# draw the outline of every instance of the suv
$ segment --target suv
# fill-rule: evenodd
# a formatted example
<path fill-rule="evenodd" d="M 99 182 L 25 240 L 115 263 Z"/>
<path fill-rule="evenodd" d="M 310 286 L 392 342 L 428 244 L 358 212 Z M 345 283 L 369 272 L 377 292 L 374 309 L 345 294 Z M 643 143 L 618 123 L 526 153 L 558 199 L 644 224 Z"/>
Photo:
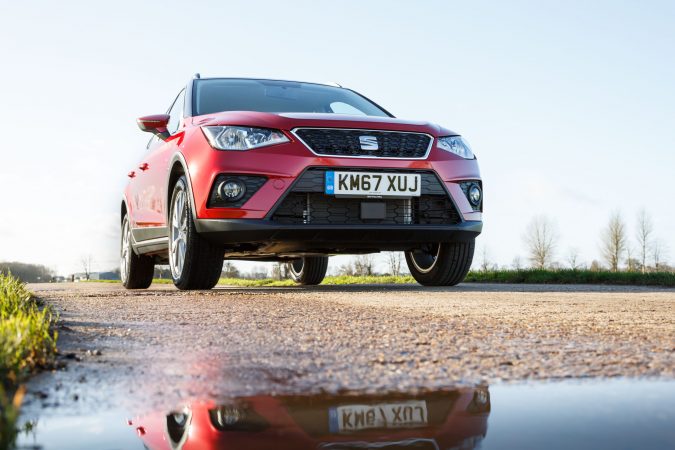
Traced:
<path fill-rule="evenodd" d="M 409 271 L 419 283 L 429 286 L 454 285 L 462 281 L 471 266 L 476 236 L 482 231 L 482 186 L 477 161 L 466 141 L 456 133 L 434 124 L 401 120 L 357 92 L 337 86 L 303 82 L 237 78 L 201 78 L 197 74 L 176 97 L 167 113 L 138 118 L 139 129 L 153 134 L 140 165 L 131 172 L 121 205 L 121 279 L 128 289 L 148 288 L 152 281 L 155 264 L 169 263 L 174 284 L 180 289 L 211 289 L 220 277 L 224 260 L 286 261 L 291 277 L 301 285 L 320 284 L 326 273 L 329 255 L 404 251 Z"/>

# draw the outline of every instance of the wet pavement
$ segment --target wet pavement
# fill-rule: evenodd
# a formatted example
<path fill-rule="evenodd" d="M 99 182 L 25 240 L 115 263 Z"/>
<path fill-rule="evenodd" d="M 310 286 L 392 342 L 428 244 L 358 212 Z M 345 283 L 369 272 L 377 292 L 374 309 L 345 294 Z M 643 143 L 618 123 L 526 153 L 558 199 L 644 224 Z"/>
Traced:
<path fill-rule="evenodd" d="M 602 381 L 575 381 L 470 387 L 415 393 L 316 395 L 258 396 L 213 400 L 195 400 L 168 410 L 160 410 L 140 415 L 121 409 L 82 415 L 60 415 L 52 410 L 23 420 L 34 420 L 33 432 L 21 434 L 19 448 L 68 449 L 407 449 L 413 450 L 440 449 L 638 449 L 675 449 L 675 381 L 606 380 Z"/>
<path fill-rule="evenodd" d="M 89 284 L 30 287 L 60 313 L 59 370 L 38 375 L 29 384 L 21 420 L 34 424 L 31 432 L 20 437 L 22 448 L 180 449 L 201 448 L 408 448 L 491 448 L 675 448 L 675 365 L 675 291 L 664 289 L 601 287 L 464 285 L 449 289 L 425 289 L 414 286 L 319 287 L 308 289 L 230 289 L 185 293 L 163 285 L 144 292 L 127 292 L 114 285 Z"/>

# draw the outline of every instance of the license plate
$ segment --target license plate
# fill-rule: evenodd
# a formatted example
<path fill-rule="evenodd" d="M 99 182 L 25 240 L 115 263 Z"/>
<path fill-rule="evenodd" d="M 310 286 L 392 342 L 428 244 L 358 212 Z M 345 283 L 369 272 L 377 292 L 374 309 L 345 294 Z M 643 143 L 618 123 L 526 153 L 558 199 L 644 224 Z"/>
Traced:
<path fill-rule="evenodd" d="M 367 405 L 354 404 L 329 408 L 329 430 L 333 433 L 345 433 L 376 428 L 393 428 L 422 427 L 428 424 L 427 408 L 425 400 L 415 400 L 402 402 Z"/>
<path fill-rule="evenodd" d="M 327 171 L 325 177 L 325 193 L 329 195 L 373 198 L 388 197 L 417 197 L 421 195 L 421 178 L 420 174 L 407 174 L 368 172 L 351 172 Z"/>

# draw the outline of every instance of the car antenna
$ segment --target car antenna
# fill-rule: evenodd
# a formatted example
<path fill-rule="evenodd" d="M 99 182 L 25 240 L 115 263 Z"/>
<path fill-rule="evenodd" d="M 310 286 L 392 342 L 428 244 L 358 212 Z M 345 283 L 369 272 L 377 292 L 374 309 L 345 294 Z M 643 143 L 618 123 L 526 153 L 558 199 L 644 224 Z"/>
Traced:
<path fill-rule="evenodd" d="M 201 77 L 199 73 L 195 73 L 193 77 L 193 79 L 200 79 Z"/>

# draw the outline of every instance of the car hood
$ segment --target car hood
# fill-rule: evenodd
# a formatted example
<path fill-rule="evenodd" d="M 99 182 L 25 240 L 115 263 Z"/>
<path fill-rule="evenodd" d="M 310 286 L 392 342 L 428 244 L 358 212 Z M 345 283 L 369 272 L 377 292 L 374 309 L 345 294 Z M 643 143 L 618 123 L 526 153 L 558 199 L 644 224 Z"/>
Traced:
<path fill-rule="evenodd" d="M 319 113 L 272 113 L 245 111 L 231 111 L 195 117 L 191 120 L 194 126 L 218 125 L 233 125 L 291 130 L 298 127 L 317 127 L 367 129 L 419 132 L 437 136 L 457 135 L 452 131 L 441 127 L 435 124 L 427 122 L 406 120 L 388 117 L 359 116 Z"/>

